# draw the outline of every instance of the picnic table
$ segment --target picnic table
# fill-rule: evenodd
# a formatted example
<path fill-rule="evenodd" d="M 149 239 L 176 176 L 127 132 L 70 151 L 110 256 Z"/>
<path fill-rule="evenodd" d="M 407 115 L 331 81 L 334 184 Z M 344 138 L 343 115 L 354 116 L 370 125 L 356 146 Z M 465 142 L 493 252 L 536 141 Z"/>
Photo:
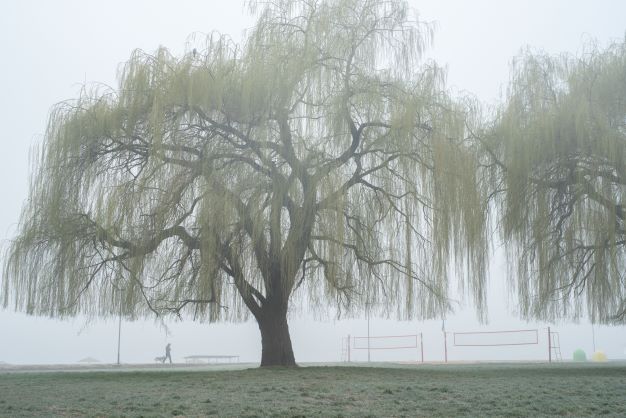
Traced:
<path fill-rule="evenodd" d="M 184 357 L 184 358 L 187 363 L 201 363 L 205 361 L 208 363 L 214 362 L 216 363 L 222 361 L 231 363 L 232 362 L 239 362 L 239 355 L 192 355 Z"/>

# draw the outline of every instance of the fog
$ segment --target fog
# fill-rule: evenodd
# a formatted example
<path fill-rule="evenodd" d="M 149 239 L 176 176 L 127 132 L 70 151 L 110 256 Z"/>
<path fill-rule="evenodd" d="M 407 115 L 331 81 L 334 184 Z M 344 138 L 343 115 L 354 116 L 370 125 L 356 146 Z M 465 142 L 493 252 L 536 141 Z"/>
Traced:
<path fill-rule="evenodd" d="M 241 39 L 242 32 L 254 22 L 241 1 L 124 1 L 94 2 L 61 0 L 53 2 L 34 1 L 4 2 L 0 11 L 0 44 L 4 57 L 0 72 L 2 95 L 0 99 L 0 189 L 4 198 L 0 207 L 0 238 L 6 241 L 15 235 L 21 207 L 27 196 L 29 169 L 29 149 L 41 141 L 50 108 L 57 102 L 76 97 L 82 85 L 96 82 L 115 86 L 117 69 L 137 47 L 150 52 L 162 45 L 177 53 L 183 53 L 191 34 L 215 31 L 229 34 L 236 40 Z M 626 3 L 619 0 L 575 1 L 570 0 L 509 2 L 495 1 L 432 1 L 410 1 L 419 12 L 421 19 L 436 23 L 435 41 L 426 56 L 447 66 L 449 84 L 454 91 L 474 93 L 484 104 L 492 105 L 498 102 L 507 83 L 509 66 L 514 56 L 526 45 L 551 53 L 580 52 L 585 43 L 595 40 L 602 46 L 625 36 Z M 53 363 L 72 363 L 87 356 L 113 363 L 117 357 L 118 321 L 77 318 L 67 321 L 27 316 L 9 309 L 0 310 L 0 361 L 14 364 Z M 564 321 L 554 324 L 519 321 L 515 311 L 515 301 L 506 288 L 506 270 L 500 249 L 495 248 L 490 273 L 488 324 L 479 324 L 471 306 L 461 306 L 446 318 L 445 329 L 451 332 L 486 330 L 538 329 L 538 344 L 518 347 L 448 347 L 450 360 L 494 359 L 547 360 L 547 326 L 560 333 L 562 357 L 569 358 L 575 349 L 581 348 L 591 355 L 594 343 L 591 325 L 584 318 L 577 324 Z M 260 361 L 260 334 L 255 322 L 207 324 L 185 321 L 148 319 L 134 322 L 123 321 L 121 331 L 121 362 L 152 362 L 155 356 L 164 356 L 164 347 L 170 341 L 174 361 L 182 361 L 183 356 L 195 354 L 229 354 L 241 356 L 242 361 Z M 330 312 L 313 315 L 295 308 L 290 317 L 290 326 L 296 359 L 300 362 L 330 362 L 341 360 L 341 337 L 367 335 L 367 319 L 336 320 Z M 423 333 L 425 361 L 441 361 L 444 357 L 442 321 L 398 321 L 372 317 L 369 322 L 371 335 L 399 335 Z M 595 326 L 595 348 L 604 350 L 609 359 L 626 358 L 626 327 Z M 372 351 L 371 360 L 417 360 L 417 349 Z M 354 360 L 367 360 L 366 349 L 351 353 Z"/>

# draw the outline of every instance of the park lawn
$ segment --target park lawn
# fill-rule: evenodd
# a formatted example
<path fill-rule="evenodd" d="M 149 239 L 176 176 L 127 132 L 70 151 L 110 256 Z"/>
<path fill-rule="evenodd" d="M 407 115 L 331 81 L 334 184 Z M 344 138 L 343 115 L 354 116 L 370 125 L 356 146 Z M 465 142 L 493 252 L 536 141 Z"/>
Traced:
<path fill-rule="evenodd" d="M 204 371 L 52 372 L 39 373 L 27 372 L 0 374 L 0 416 L 104 416 L 108 417 L 173 416 L 322 416 L 326 417 L 339 416 L 411 416 L 474 416 L 626 416 L 626 363 L 608 364 L 501 364 L 368 367 L 302 367 L 295 369 L 208 370 Z"/>

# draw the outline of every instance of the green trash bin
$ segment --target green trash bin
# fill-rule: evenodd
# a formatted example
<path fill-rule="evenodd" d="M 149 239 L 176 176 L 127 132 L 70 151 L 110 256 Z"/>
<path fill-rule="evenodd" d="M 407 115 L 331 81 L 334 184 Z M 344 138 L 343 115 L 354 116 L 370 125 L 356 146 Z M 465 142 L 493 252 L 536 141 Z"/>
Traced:
<path fill-rule="evenodd" d="M 578 362 L 583 362 L 587 361 L 587 359 L 585 351 L 581 349 L 578 349 L 574 351 L 573 356 L 573 361 Z"/>

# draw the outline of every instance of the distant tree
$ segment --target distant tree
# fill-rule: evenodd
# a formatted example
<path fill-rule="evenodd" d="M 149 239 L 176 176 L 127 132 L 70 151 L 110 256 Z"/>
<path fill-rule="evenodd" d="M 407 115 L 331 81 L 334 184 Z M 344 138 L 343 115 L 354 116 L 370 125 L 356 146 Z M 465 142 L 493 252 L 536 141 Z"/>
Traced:
<path fill-rule="evenodd" d="M 587 313 L 594 322 L 626 321 L 626 47 L 626 43 L 617 43 L 603 50 L 593 47 L 578 58 L 566 55 L 556 56 L 528 52 L 517 60 L 514 66 L 506 104 L 498 116 L 493 135 L 488 142 L 493 164 L 502 175 L 493 176 L 494 193 L 500 193 L 503 236 L 509 244 L 509 255 L 520 299 L 522 314 L 529 317 L 548 319 L 579 316 Z"/>
<path fill-rule="evenodd" d="M 402 317 L 432 317 L 448 310 L 448 269 L 453 255 L 467 280 L 461 283 L 483 310 L 486 244 L 483 189 L 477 181 L 474 151 L 466 136 L 467 114 L 446 92 L 443 71 L 433 64 L 420 66 L 422 52 L 432 36 L 429 27 L 412 20 L 406 2 L 373 0 L 254 2 L 260 17 L 241 47 L 215 34 L 204 45 L 177 59 L 162 48 L 152 55 L 136 51 L 122 69 L 117 90 L 84 91 L 77 100 L 61 104 L 52 111 L 45 139 L 36 156 L 29 198 L 25 205 L 17 238 L 10 245 L 4 271 L 4 301 L 30 313 L 61 317 L 79 314 L 139 316 L 170 313 L 211 320 L 242 320 L 252 313 L 262 335 L 262 365 L 295 365 L 287 320 L 291 297 L 313 309 L 333 307 L 341 314 L 354 314 L 378 300 L 383 314 L 396 313 Z"/>

